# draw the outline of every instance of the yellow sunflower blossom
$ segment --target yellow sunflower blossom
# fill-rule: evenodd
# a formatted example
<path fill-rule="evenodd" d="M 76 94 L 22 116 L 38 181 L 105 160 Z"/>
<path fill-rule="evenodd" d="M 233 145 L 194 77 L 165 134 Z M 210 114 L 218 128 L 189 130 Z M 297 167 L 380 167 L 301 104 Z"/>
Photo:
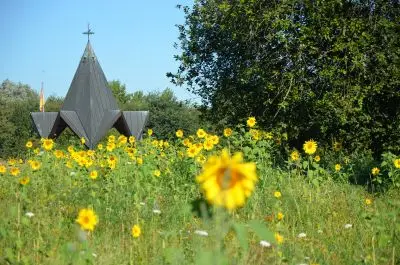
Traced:
<path fill-rule="evenodd" d="M 44 139 L 43 139 L 42 143 L 42 147 L 47 151 L 49 151 L 53 148 L 54 144 L 53 140 L 51 139 L 46 139 L 48 138 Z"/>
<path fill-rule="evenodd" d="M 83 137 L 81 137 L 80 141 L 83 146 L 86 142 L 85 138 Z"/>
<path fill-rule="evenodd" d="M 318 162 L 319 162 L 321 158 L 320 157 L 319 155 L 316 155 L 314 158 L 315 161 Z"/>
<path fill-rule="evenodd" d="M 59 159 L 64 157 L 64 155 L 63 151 L 59 150 L 55 150 L 54 153 L 53 153 L 56 158 Z"/>
<path fill-rule="evenodd" d="M 176 131 L 176 135 L 178 138 L 182 138 L 184 134 L 183 131 L 184 130 L 179 129 Z"/>
<path fill-rule="evenodd" d="M 290 155 L 291 160 L 294 161 L 298 161 L 300 159 L 300 155 L 298 151 L 296 150 L 294 150 Z"/>
<path fill-rule="evenodd" d="M 200 128 L 200 129 L 197 130 L 196 134 L 198 138 L 202 138 L 206 137 L 207 134 L 204 130 Z"/>
<path fill-rule="evenodd" d="M 365 204 L 367 205 L 371 205 L 372 204 L 372 200 L 368 198 L 365 199 Z"/>
<path fill-rule="evenodd" d="M 395 168 L 400 168 L 400 159 L 397 159 L 393 160 L 393 161 Z"/>
<path fill-rule="evenodd" d="M 225 128 L 223 134 L 225 137 L 230 137 L 231 136 L 233 132 L 231 128 Z"/>
<path fill-rule="evenodd" d="M 314 140 L 308 140 L 310 141 L 306 141 L 303 145 L 303 149 L 305 152 L 307 154 L 311 155 L 315 153 L 317 149 L 318 145 L 317 144 Z"/>
<path fill-rule="evenodd" d="M 7 169 L 4 165 L 0 164 L 0 173 L 2 174 L 6 173 Z"/>
<path fill-rule="evenodd" d="M 135 224 L 132 228 L 131 231 L 131 233 L 134 238 L 138 238 L 141 234 L 141 228 L 139 227 L 140 226 Z"/>
<path fill-rule="evenodd" d="M 340 142 L 335 141 L 333 144 L 333 150 L 337 152 L 341 150 L 342 148 L 342 143 Z"/>
<path fill-rule="evenodd" d="M 154 170 L 153 173 L 154 176 L 159 177 L 160 177 L 161 173 L 160 170 Z"/>
<path fill-rule="evenodd" d="M 374 167 L 373 169 L 372 167 L 371 173 L 373 176 L 377 176 L 380 172 L 380 169 L 376 167 Z"/>
<path fill-rule="evenodd" d="M 338 172 L 341 170 L 341 165 L 340 164 L 336 164 L 335 167 L 335 171 Z"/>
<path fill-rule="evenodd" d="M 40 169 L 41 165 L 42 164 L 38 161 L 32 161 L 28 164 L 30 164 L 30 167 L 33 168 L 31 169 L 35 171 Z"/>
<path fill-rule="evenodd" d="M 98 150 L 102 150 L 103 148 L 103 144 L 98 144 L 97 147 Z"/>
<path fill-rule="evenodd" d="M 135 136 L 129 136 L 128 141 L 130 144 L 134 144 L 136 140 Z"/>
<path fill-rule="evenodd" d="M 255 126 L 256 122 L 256 121 L 255 117 L 250 117 L 246 120 L 248 121 L 246 122 L 248 127 L 250 127 L 250 128 Z"/>
<path fill-rule="evenodd" d="M 20 185 L 21 184 L 22 185 L 26 185 L 30 182 L 30 178 L 26 176 L 22 178 L 19 180 Z"/>
<path fill-rule="evenodd" d="M 196 181 L 200 184 L 203 191 L 208 202 L 215 205 L 224 207 L 230 210 L 243 206 L 246 200 L 251 194 L 255 187 L 255 183 L 258 179 L 256 172 L 256 163 L 243 163 L 243 155 L 240 153 L 236 153 L 232 158 L 227 150 L 223 150 L 220 156 L 211 156 L 204 165 L 202 173 L 196 177 Z"/>
<path fill-rule="evenodd" d="M 32 148 L 33 146 L 33 145 L 32 141 L 27 141 L 25 146 L 28 148 Z"/>
<path fill-rule="evenodd" d="M 110 135 L 108 138 L 107 142 L 110 143 L 114 143 L 115 141 L 115 136 L 114 135 Z"/>
<path fill-rule="evenodd" d="M 283 220 L 284 216 L 285 215 L 281 212 L 278 212 L 277 216 L 277 220 L 279 221 Z"/>
<path fill-rule="evenodd" d="M 148 129 L 147 134 L 149 135 L 147 136 L 152 136 L 153 134 L 153 130 L 152 129 Z"/>
<path fill-rule="evenodd" d="M 278 199 L 281 198 L 282 195 L 280 191 L 275 191 L 274 193 L 274 197 Z"/>
<path fill-rule="evenodd" d="M 14 167 L 10 169 L 10 174 L 14 176 L 18 176 L 20 173 L 20 169 L 16 167 Z"/>
<path fill-rule="evenodd" d="M 76 220 L 76 221 L 80 226 L 82 230 L 86 230 L 93 231 L 95 227 L 98 223 L 98 218 L 94 211 L 91 209 L 81 209 L 79 212 L 78 217 Z"/>
<path fill-rule="evenodd" d="M 284 241 L 284 237 L 278 233 L 275 233 L 274 236 L 275 239 L 278 244 L 282 244 Z"/>
<path fill-rule="evenodd" d="M 94 180 L 97 179 L 98 175 L 98 172 L 95 170 L 94 170 L 90 172 L 89 177 Z"/>
<path fill-rule="evenodd" d="M 211 138 L 207 139 L 206 139 L 203 144 L 204 149 L 208 151 L 213 149 L 214 145 L 214 144 Z"/>

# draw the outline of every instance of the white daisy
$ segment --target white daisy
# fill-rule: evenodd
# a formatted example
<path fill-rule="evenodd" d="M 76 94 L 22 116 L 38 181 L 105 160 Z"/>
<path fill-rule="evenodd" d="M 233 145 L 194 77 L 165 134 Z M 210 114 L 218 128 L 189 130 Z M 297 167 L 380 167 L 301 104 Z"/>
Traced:
<path fill-rule="evenodd" d="M 270 246 L 271 248 L 271 243 L 267 242 L 269 241 L 262 240 L 261 242 L 260 240 L 260 246 L 269 248 Z"/>
<path fill-rule="evenodd" d="M 300 233 L 300 235 L 299 233 L 297 237 L 300 238 L 305 238 L 306 237 L 306 233 Z"/>
<path fill-rule="evenodd" d="M 208 236 L 208 232 L 207 232 L 203 230 L 195 230 L 194 233 L 199 235 L 202 236 Z"/>
<path fill-rule="evenodd" d="M 30 212 L 26 212 L 25 215 L 26 216 L 30 218 L 32 218 L 34 215 L 34 213 Z"/>

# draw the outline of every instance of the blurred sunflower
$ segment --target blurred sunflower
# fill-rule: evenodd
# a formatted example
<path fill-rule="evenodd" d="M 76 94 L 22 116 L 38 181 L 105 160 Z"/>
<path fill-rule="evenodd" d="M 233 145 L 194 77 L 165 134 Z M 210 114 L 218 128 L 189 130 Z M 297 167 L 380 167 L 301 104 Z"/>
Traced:
<path fill-rule="evenodd" d="M 2 174 L 6 173 L 7 169 L 4 165 L 0 164 L 0 173 L 2 173 Z"/>
<path fill-rule="evenodd" d="M 223 133 L 225 137 L 228 137 L 232 135 L 232 129 L 228 128 L 225 128 Z"/>
<path fill-rule="evenodd" d="M 21 178 L 19 182 L 21 185 L 26 185 L 30 182 L 30 178 L 26 176 L 22 178 Z"/>
<path fill-rule="evenodd" d="M 178 138 L 182 138 L 183 136 L 183 130 L 180 129 L 176 131 L 176 135 Z"/>
<path fill-rule="evenodd" d="M 246 120 L 248 121 L 246 122 L 248 127 L 254 127 L 256 123 L 256 121 L 255 117 L 250 117 Z"/>
<path fill-rule="evenodd" d="M 10 171 L 11 175 L 16 176 L 17 176 L 21 173 L 20 172 L 19 168 L 14 167 L 10 169 Z"/>
<path fill-rule="evenodd" d="M 395 159 L 393 162 L 395 167 L 398 168 L 400 168 L 400 159 Z"/>
<path fill-rule="evenodd" d="M 291 160 L 294 161 L 298 161 L 300 159 L 300 155 L 298 151 L 296 150 L 294 150 L 290 155 Z"/>
<path fill-rule="evenodd" d="M 308 154 L 311 155 L 315 153 L 317 149 L 317 143 L 313 140 L 308 140 L 310 141 L 306 141 L 303 145 L 303 149 L 307 155 Z"/>
<path fill-rule="evenodd" d="M 135 224 L 132 228 L 131 231 L 131 233 L 134 238 L 138 238 L 141 234 L 141 228 L 139 227 L 140 226 Z"/>
<path fill-rule="evenodd" d="M 32 141 L 27 141 L 26 146 L 28 148 L 32 148 L 33 144 Z"/>
<path fill-rule="evenodd" d="M 204 130 L 200 128 L 201 129 L 198 129 L 196 133 L 198 138 L 204 138 L 207 134 Z"/>
<path fill-rule="evenodd" d="M 95 226 L 98 224 L 98 218 L 94 211 L 91 209 L 81 209 L 79 212 L 78 217 L 76 220 L 76 222 L 80 225 L 81 229 L 86 230 L 93 231 Z"/>
<path fill-rule="evenodd" d="M 244 205 L 246 198 L 250 196 L 255 187 L 255 183 L 258 179 L 256 172 L 256 163 L 243 163 L 243 155 L 240 153 L 236 153 L 232 158 L 227 150 L 223 150 L 220 156 L 211 156 L 204 165 L 202 173 L 197 176 L 196 180 L 201 186 L 207 200 L 212 204 L 224 207 L 231 210 Z"/>
<path fill-rule="evenodd" d="M 379 168 L 375 167 L 373 168 L 372 168 L 371 172 L 373 176 L 377 176 L 379 174 L 380 170 Z"/>
<path fill-rule="evenodd" d="M 54 144 L 53 140 L 51 139 L 43 139 L 42 143 L 42 147 L 46 150 L 48 151 L 52 149 Z"/>

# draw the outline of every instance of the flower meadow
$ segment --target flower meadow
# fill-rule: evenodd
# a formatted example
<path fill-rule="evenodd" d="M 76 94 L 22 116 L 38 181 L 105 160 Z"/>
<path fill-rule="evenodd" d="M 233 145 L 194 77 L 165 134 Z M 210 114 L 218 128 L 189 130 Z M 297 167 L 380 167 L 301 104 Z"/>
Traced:
<path fill-rule="evenodd" d="M 359 154 L 346 154 L 341 147 L 342 143 L 334 141 L 331 146 L 320 146 L 317 139 L 308 139 L 299 150 L 288 148 L 285 132 L 266 132 L 258 129 L 256 119 L 251 116 L 244 124 L 214 132 L 201 128 L 193 135 L 187 135 L 184 129 L 177 130 L 175 139 L 158 140 L 150 128 L 141 140 L 112 133 L 92 151 L 84 147 L 85 139 L 64 149 L 51 139 L 32 140 L 26 143 L 26 157 L 0 161 L 0 208 L 2 215 L 0 222 L 0 264 L 399 264 L 400 196 L 399 190 L 400 170 L 400 157 L 390 153 L 382 154 L 382 162 L 375 164 Z"/>

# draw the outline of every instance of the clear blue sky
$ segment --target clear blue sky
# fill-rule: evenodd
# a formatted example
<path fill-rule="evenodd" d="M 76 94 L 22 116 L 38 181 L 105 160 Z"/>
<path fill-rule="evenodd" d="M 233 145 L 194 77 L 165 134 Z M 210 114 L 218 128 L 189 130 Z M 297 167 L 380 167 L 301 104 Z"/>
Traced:
<path fill-rule="evenodd" d="M 88 21 L 95 34 L 91 36 L 91 43 L 106 76 L 108 80 L 118 79 L 127 86 L 128 93 L 140 90 L 147 92 L 152 91 L 161 91 L 167 87 L 171 88 L 179 99 L 196 99 L 195 95 L 189 93 L 185 88 L 173 86 L 165 75 L 168 72 L 176 72 L 178 65 L 173 56 L 179 52 L 173 47 L 174 42 L 178 42 L 178 31 L 175 25 L 184 23 L 184 16 L 183 11 L 176 8 L 177 4 L 193 6 L 193 0 L 169 0 L 147 1 L 131 0 L 117 1 L 41 0 L 35 1 L 29 0 L 0 0 L 0 8 L 1 12 L 0 21 L 0 82 L 7 78 L 14 82 L 26 83 L 38 91 L 43 80 L 46 95 L 65 96 L 69 87 L 87 42 L 87 36 L 82 34 L 87 28 Z"/>

